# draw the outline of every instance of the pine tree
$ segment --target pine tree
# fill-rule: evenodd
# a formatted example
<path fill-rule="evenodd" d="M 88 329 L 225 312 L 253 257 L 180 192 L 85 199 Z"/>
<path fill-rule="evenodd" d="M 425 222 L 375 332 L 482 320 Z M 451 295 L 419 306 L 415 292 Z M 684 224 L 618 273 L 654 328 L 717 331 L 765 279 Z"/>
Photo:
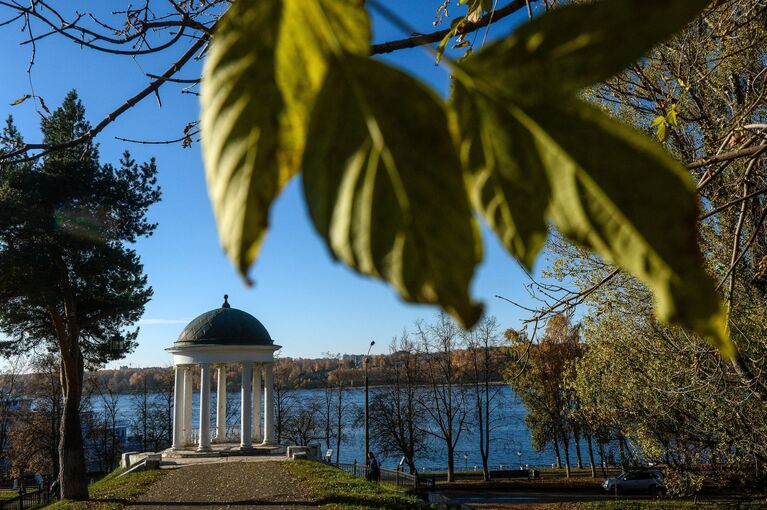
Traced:
<path fill-rule="evenodd" d="M 154 160 L 138 165 L 126 151 L 117 167 L 99 162 L 98 146 L 85 144 L 51 154 L 36 163 L 22 162 L 23 158 L 0 165 L 0 329 L 6 337 L 0 344 L 0 354 L 25 352 L 42 345 L 59 353 L 62 391 L 64 399 L 59 442 L 61 492 L 64 498 L 83 499 L 88 498 L 84 452 L 79 411 L 85 366 L 95 367 L 123 356 L 135 347 L 138 329 L 129 329 L 141 316 L 152 294 L 139 257 L 128 245 L 153 233 L 157 225 L 147 221 L 146 210 L 160 199 Z M 83 106 L 74 91 L 68 94 L 62 105 L 40 124 L 46 143 L 56 143 L 76 138 L 90 129 Z M 21 137 L 10 118 L 3 133 L 1 150 L 6 152 L 21 144 Z"/>

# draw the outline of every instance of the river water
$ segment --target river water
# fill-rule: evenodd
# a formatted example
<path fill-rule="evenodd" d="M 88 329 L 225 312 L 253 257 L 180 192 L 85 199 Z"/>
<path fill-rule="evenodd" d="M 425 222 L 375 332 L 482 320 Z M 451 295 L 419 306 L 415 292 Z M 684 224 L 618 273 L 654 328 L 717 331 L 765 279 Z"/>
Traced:
<path fill-rule="evenodd" d="M 495 402 L 496 407 L 491 434 L 491 446 L 489 460 L 491 469 L 517 468 L 521 465 L 549 467 L 555 462 L 555 453 L 550 449 L 539 452 L 532 449 L 529 431 L 525 424 L 525 407 L 510 387 L 503 385 Z M 341 462 L 362 462 L 364 447 L 364 434 L 361 420 L 353 419 L 357 409 L 361 411 L 364 401 L 364 388 L 352 388 L 345 391 L 344 400 L 352 409 L 347 419 L 340 454 Z M 455 459 L 455 469 L 473 468 L 481 465 L 477 428 L 468 419 L 457 445 Z M 419 470 L 443 470 L 447 464 L 445 445 L 437 440 L 429 440 L 427 451 L 415 460 Z M 136 413 L 135 398 L 130 395 L 118 395 L 118 420 L 128 427 L 127 435 L 132 435 L 129 424 Z M 239 427 L 239 406 L 240 396 L 238 392 L 229 392 L 227 396 L 228 417 L 227 426 L 231 433 L 236 433 Z M 291 398 L 297 402 L 317 399 L 324 401 L 324 389 L 291 390 Z M 199 395 L 196 391 L 193 396 L 193 425 L 196 431 L 199 420 Z M 400 459 L 382 459 L 383 467 L 394 467 Z M 211 404 L 212 420 L 215 421 L 216 397 L 214 389 Z M 91 404 L 94 411 L 98 412 L 103 406 L 96 398 Z M 575 454 L 573 446 L 570 459 L 574 462 Z M 371 388 L 371 396 L 377 389 Z M 326 446 L 322 440 L 324 452 Z M 583 453 L 586 457 L 585 445 Z"/>

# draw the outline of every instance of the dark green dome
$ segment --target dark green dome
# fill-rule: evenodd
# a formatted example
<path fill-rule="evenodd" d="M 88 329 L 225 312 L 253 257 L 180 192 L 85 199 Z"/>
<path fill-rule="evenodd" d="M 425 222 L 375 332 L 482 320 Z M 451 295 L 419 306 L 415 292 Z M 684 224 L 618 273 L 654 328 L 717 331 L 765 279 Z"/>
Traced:
<path fill-rule="evenodd" d="M 179 347 L 197 345 L 273 345 L 273 341 L 268 332 L 261 322 L 250 314 L 238 309 L 231 308 L 226 297 L 222 307 L 207 312 L 192 320 L 183 330 L 174 345 Z"/>

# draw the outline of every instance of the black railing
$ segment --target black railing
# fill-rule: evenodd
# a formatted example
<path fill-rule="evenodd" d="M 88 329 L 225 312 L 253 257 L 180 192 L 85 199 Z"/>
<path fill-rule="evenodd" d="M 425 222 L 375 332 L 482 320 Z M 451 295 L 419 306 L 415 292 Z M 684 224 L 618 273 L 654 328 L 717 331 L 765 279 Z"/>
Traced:
<path fill-rule="evenodd" d="M 28 492 L 11 499 L 0 500 L 0 510 L 15 510 L 34 509 L 51 503 L 51 500 L 49 492 L 45 490 L 36 490 L 38 491 Z"/>
<path fill-rule="evenodd" d="M 407 473 L 399 469 L 393 470 L 392 469 L 380 468 L 380 481 L 396 485 L 402 487 L 407 487 L 416 490 L 427 490 L 434 489 L 435 483 L 433 477 L 425 477 L 414 474 Z M 368 477 L 370 469 L 367 465 L 357 464 L 340 463 L 337 467 L 355 476 Z"/>

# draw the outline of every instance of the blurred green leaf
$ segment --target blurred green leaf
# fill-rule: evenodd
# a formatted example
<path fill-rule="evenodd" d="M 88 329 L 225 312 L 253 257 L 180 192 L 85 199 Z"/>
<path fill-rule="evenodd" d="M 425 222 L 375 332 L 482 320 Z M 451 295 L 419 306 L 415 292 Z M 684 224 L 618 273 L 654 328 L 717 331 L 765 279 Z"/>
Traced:
<path fill-rule="evenodd" d="M 387 280 L 406 301 L 439 304 L 468 327 L 478 321 L 482 308 L 469 298 L 469 284 L 481 256 L 481 237 L 467 198 L 459 158 L 448 127 L 448 120 L 442 101 L 430 90 L 416 80 L 375 60 L 348 55 L 337 60 L 331 68 L 313 111 L 303 165 L 303 186 L 311 217 L 320 234 L 326 239 L 334 256 L 361 273 Z"/>
<path fill-rule="evenodd" d="M 568 95 L 613 76 L 641 57 L 654 45 L 670 37 L 693 19 L 709 4 L 711 0 L 604 0 L 585 3 L 572 3 L 553 10 L 514 31 L 511 35 L 476 53 L 465 65 L 476 75 L 482 75 L 503 87 L 519 101 L 528 103 L 551 99 L 555 96 Z"/>
<path fill-rule="evenodd" d="M 691 328 L 709 339 L 727 357 L 735 353 L 728 335 L 726 313 L 705 270 L 697 242 L 697 197 L 688 172 L 659 145 L 575 97 L 579 90 L 612 76 L 643 55 L 652 46 L 682 28 L 708 5 L 708 0 L 607 0 L 565 6 L 543 16 L 456 66 L 454 97 L 462 139 L 461 154 L 472 176 L 473 199 L 493 229 L 510 252 L 529 268 L 542 244 L 544 218 L 549 217 L 564 235 L 642 280 L 654 294 L 657 317 Z M 653 122 L 659 137 L 665 137 L 667 124 L 676 124 L 674 106 Z"/>
<path fill-rule="evenodd" d="M 324 79 L 329 55 L 350 52 L 366 54 L 369 46 L 369 20 L 359 0 L 243 0 L 234 3 L 222 18 L 208 56 L 203 75 L 202 100 L 202 138 L 209 193 L 213 203 L 222 244 L 227 254 L 244 275 L 255 259 L 267 229 L 269 208 L 287 181 L 297 172 L 305 141 L 306 124 L 315 97 Z"/>
<path fill-rule="evenodd" d="M 530 108 L 525 124 L 535 138 L 552 190 L 550 215 L 558 229 L 570 239 L 600 255 L 604 259 L 641 279 L 654 294 L 656 315 L 662 320 L 677 323 L 696 331 L 716 345 L 726 357 L 735 353 L 727 331 L 727 315 L 717 296 L 713 282 L 704 269 L 696 235 L 698 211 L 695 189 L 687 170 L 656 143 L 590 105 L 576 99 Z"/>
<path fill-rule="evenodd" d="M 469 187 L 471 196 L 476 208 L 482 212 L 486 222 L 498 236 L 506 249 L 530 270 L 547 237 L 545 214 L 549 203 L 550 191 L 540 156 L 536 150 L 533 135 L 519 122 L 519 109 L 507 101 L 499 101 L 480 92 L 468 89 L 458 80 L 454 89 L 454 107 L 458 115 L 461 138 L 461 157 L 471 176 Z"/>

